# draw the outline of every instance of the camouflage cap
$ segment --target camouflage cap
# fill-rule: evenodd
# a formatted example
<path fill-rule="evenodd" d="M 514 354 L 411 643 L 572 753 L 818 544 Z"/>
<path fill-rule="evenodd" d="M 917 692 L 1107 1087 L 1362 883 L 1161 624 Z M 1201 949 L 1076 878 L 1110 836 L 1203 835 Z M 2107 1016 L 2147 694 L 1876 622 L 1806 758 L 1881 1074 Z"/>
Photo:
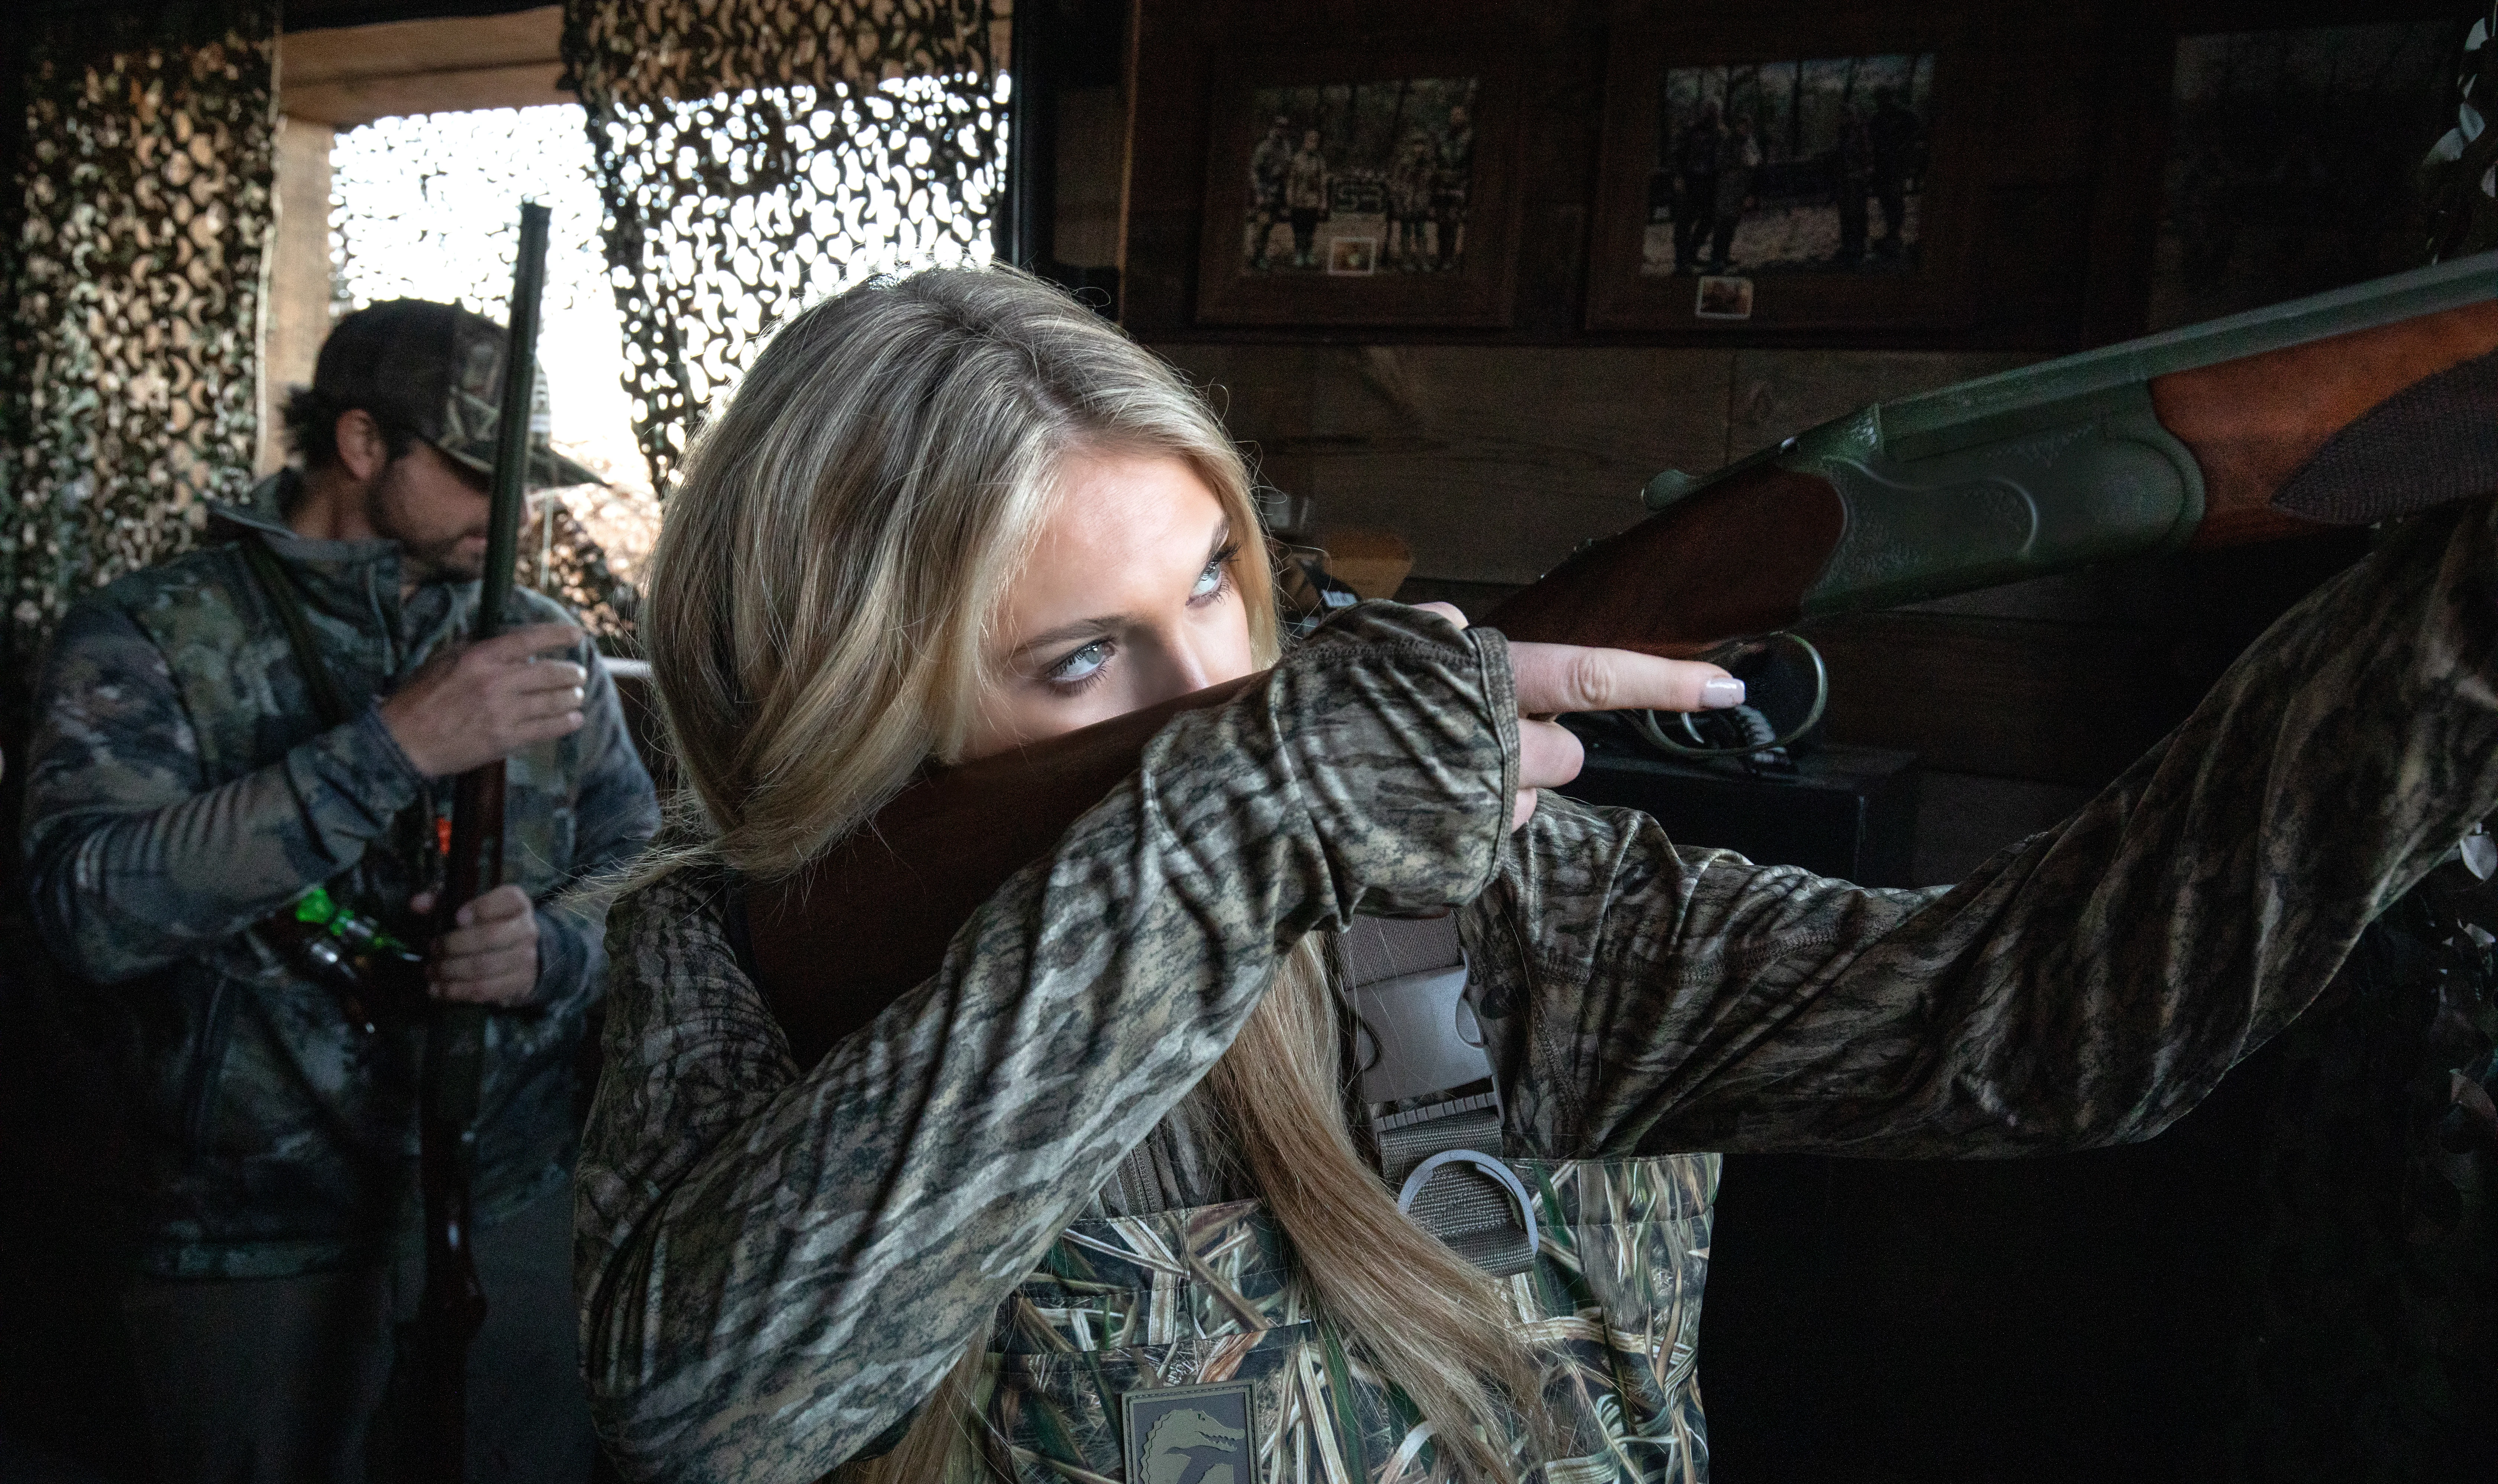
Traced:
<path fill-rule="evenodd" d="M 321 348 L 316 365 L 313 390 L 340 405 L 358 407 L 403 423 L 451 460 L 491 476 L 503 385 L 507 332 L 501 324 L 455 306 L 406 299 L 374 305 L 339 319 Z M 531 406 L 529 484 L 541 486 L 602 483 L 598 475 L 552 449 L 546 378 L 536 367 Z"/>

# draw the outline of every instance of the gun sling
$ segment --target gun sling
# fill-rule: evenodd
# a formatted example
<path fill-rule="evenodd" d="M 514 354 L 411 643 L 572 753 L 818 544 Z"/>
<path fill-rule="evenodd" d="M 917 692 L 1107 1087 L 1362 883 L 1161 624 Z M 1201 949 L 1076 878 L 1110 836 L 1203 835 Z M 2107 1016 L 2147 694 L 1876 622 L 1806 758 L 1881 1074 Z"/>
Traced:
<path fill-rule="evenodd" d="M 335 676 L 320 653 L 296 585 L 261 535 L 254 533 L 240 541 L 242 554 L 260 591 L 283 626 L 316 713 L 326 730 L 344 725 L 356 715 L 339 690 Z"/>

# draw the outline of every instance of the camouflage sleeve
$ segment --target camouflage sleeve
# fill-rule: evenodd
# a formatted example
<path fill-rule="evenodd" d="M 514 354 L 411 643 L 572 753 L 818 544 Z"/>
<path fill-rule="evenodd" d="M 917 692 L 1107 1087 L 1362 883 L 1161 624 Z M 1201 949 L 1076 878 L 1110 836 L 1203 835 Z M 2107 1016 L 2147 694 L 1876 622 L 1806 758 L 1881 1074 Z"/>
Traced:
<path fill-rule="evenodd" d="M 573 889 L 627 866 L 656 835 L 659 816 L 653 784 L 634 747 L 614 682 L 592 646 L 585 644 L 579 659 L 589 673 L 579 743 L 582 775 L 574 803 L 575 831 L 571 860 L 549 893 L 537 904 L 540 965 L 532 1004 L 550 1009 L 583 1009 L 600 993 L 605 980 L 604 896 Z"/>
<path fill-rule="evenodd" d="M 37 716 L 29 746 L 23 831 L 33 910 L 48 946 L 86 978 L 106 982 L 129 979 L 227 939 L 306 889 L 354 864 L 424 785 L 374 710 L 301 743 L 272 764 L 213 789 L 204 789 L 197 742 L 169 669 L 153 644 L 123 612 L 100 600 L 75 606 L 56 635 L 37 689 Z"/>
<path fill-rule="evenodd" d="M 635 1478 L 816 1480 L 908 1416 L 1084 1201 L 1221 1055 L 1293 940 L 1362 909 L 1420 910 L 1471 898 L 1489 881 L 1515 783 L 1516 723 L 1504 643 L 1404 609 L 1368 609 L 1231 705 L 1179 718 L 1150 745 L 1139 772 L 1074 823 L 1052 856 L 1018 873 L 957 935 L 939 973 L 804 1073 L 724 944 L 715 907 L 692 871 L 628 896 L 617 909 L 606 1063 L 577 1183 L 576 1262 L 588 1379 L 601 1432 Z"/>
<path fill-rule="evenodd" d="M 2376 554 L 2303 602 L 2252 646 L 2182 726 L 2066 823 L 2006 851 L 1949 891 L 1878 891 L 1672 844 L 1643 816 L 1561 806 L 1539 814 L 1470 929 L 1527 1009 L 1531 1033 L 1506 1035 L 1518 1079 L 1512 1125 L 1556 1155 L 1635 1149 L 1809 1149 L 1880 1156 L 2015 1155 L 2151 1137 L 2322 990 L 2369 920 L 2424 873 L 2498 801 L 2498 507 L 2485 500 L 2395 530 Z"/>

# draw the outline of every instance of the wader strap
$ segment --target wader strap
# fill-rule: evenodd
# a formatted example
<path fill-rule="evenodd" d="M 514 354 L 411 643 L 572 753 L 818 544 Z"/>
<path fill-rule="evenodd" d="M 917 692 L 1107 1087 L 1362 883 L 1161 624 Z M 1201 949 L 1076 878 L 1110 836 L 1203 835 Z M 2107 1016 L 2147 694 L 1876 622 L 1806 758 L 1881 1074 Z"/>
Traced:
<path fill-rule="evenodd" d="M 1343 936 L 1361 1097 L 1385 1179 L 1398 1194 L 1399 1209 L 1459 1254 L 1497 1277 L 1523 1272 L 1533 1261 L 1540 1242 L 1526 1190 L 1499 1157 L 1502 1142 L 1501 1107 L 1485 1038 L 1464 997 L 1467 970 L 1454 914 L 1431 919 L 1360 919 Z"/>

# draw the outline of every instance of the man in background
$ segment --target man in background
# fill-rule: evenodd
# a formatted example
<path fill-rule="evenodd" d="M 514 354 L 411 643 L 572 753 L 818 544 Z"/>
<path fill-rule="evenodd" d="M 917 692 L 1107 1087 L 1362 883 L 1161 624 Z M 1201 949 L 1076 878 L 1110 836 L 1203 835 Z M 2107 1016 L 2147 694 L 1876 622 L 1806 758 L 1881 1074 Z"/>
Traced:
<path fill-rule="evenodd" d="M 1304 269 L 1316 268 L 1315 241 L 1316 229 L 1328 212 L 1329 177 L 1320 131 L 1315 127 L 1304 130 L 1300 146 L 1290 159 L 1284 193 L 1294 243 L 1294 267 Z"/>
<path fill-rule="evenodd" d="M 1285 194 L 1295 150 L 1288 115 L 1275 115 L 1266 134 L 1253 151 L 1249 166 L 1252 200 L 1253 269 L 1260 272 L 1268 271 L 1271 240 L 1276 227 L 1286 219 Z"/>
<path fill-rule="evenodd" d="M 1714 100 L 1703 101 L 1691 125 L 1676 144 L 1675 176 L 1675 213 L 1676 272 L 1698 272 L 1715 222 L 1719 173 L 1728 136 L 1718 104 Z"/>
<path fill-rule="evenodd" d="M 454 306 L 400 300 L 339 322 L 286 415 L 300 466 L 262 483 L 243 506 L 216 506 L 216 543 L 124 577 L 77 605 L 62 623 L 38 684 L 23 829 L 33 917 L 131 1121 L 126 1131 L 129 1278 L 120 1304 L 159 1479 L 385 1479 L 406 1474 L 409 1330 L 424 1278 L 416 1106 L 429 1002 L 462 999 L 490 1007 L 476 1180 L 474 1247 L 489 1308 L 470 1352 L 469 1477 L 581 1481 L 594 1459 L 578 1373 L 568 1262 L 580 1047 L 604 983 L 601 908 L 564 900 L 566 888 L 632 858 L 656 829 L 656 802 L 596 654 L 553 599 L 517 593 L 500 638 L 466 646 L 483 565 L 492 450 L 505 374 L 503 329 Z M 504 885 L 466 903 L 426 954 L 454 776 L 497 758 L 508 759 Z M 548 483 L 587 479 L 541 445 L 532 454 Z M 362 967 L 340 968 L 336 949 L 364 941 L 378 949 Z"/>
<path fill-rule="evenodd" d="M 1465 107 L 1451 107 L 1445 125 L 1436 136 L 1432 207 L 1438 271 L 1445 273 L 1457 268 L 1470 191 L 1474 132 Z"/>
<path fill-rule="evenodd" d="M 1883 218 L 1884 234 L 1874 244 L 1875 252 L 1886 257 L 1900 256 L 1906 249 L 1906 194 L 1908 180 L 1916 173 L 1923 127 L 1918 115 L 1904 103 L 1898 88 L 1884 87 L 1876 91 L 1876 106 L 1869 126 L 1872 144 L 1874 191 Z"/>

